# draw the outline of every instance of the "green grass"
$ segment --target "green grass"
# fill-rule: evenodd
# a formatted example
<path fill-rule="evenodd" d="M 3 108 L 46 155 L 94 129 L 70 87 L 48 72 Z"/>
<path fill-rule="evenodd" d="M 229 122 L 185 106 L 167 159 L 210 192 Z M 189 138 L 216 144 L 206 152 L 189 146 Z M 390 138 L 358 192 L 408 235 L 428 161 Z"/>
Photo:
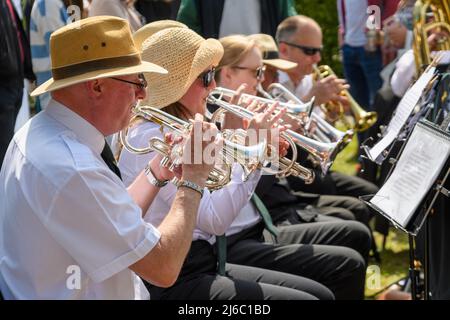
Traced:
<path fill-rule="evenodd" d="M 366 277 L 366 288 L 365 293 L 366 299 L 375 299 L 377 293 L 379 293 L 385 288 L 408 275 L 409 261 L 408 254 L 409 256 L 408 248 L 409 248 L 407 235 L 403 232 L 397 229 L 391 228 L 387 238 L 385 250 L 382 250 L 382 237 L 383 236 L 374 231 L 375 240 L 380 251 L 381 259 L 381 263 L 379 266 L 372 258 L 369 262 L 369 266 L 368 273 Z M 373 281 L 375 275 L 370 271 L 375 270 L 374 266 L 379 268 L 380 274 L 380 278 L 379 282 Z M 378 287 L 371 288 L 371 284 L 379 284 Z"/>
<path fill-rule="evenodd" d="M 370 259 L 366 279 L 366 284 L 365 295 L 366 299 L 376 299 L 376 295 L 392 284 L 407 276 L 409 265 L 408 248 L 409 248 L 407 235 L 401 231 L 391 227 L 390 231 L 387 237 L 386 246 L 384 250 L 382 248 L 383 236 L 374 231 L 375 240 L 381 257 L 381 265 L 377 264 L 374 259 Z M 339 153 L 331 169 L 333 170 L 351 175 L 356 175 L 358 166 L 357 157 L 358 140 L 357 142 L 356 134 L 351 143 L 343 150 Z M 379 271 L 379 278 L 375 273 Z"/>

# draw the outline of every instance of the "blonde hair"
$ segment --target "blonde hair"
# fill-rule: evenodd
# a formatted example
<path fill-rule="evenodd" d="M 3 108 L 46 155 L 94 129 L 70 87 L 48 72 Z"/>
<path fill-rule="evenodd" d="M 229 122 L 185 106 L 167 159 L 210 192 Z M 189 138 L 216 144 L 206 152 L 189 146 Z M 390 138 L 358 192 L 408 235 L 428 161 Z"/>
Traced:
<path fill-rule="evenodd" d="M 231 35 L 219 39 L 224 49 L 224 54 L 217 68 L 216 77 L 216 81 L 220 81 L 220 69 L 224 67 L 230 67 L 237 66 L 246 56 L 253 48 L 258 47 L 255 41 L 245 36 L 241 35 Z"/>

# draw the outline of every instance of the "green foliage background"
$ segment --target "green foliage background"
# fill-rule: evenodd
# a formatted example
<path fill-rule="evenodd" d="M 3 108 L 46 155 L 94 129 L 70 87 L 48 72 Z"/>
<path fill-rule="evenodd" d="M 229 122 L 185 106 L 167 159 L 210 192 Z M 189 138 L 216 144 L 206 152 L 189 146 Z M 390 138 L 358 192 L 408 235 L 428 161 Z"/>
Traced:
<path fill-rule="evenodd" d="M 323 40 L 324 50 L 322 56 L 322 60 L 321 64 L 329 64 L 339 76 L 343 75 L 341 63 L 339 59 L 339 50 L 337 38 L 338 22 L 337 8 L 335 0 L 295 0 L 296 9 L 299 14 L 305 15 L 310 17 L 317 21 L 322 28 L 323 34 Z"/>

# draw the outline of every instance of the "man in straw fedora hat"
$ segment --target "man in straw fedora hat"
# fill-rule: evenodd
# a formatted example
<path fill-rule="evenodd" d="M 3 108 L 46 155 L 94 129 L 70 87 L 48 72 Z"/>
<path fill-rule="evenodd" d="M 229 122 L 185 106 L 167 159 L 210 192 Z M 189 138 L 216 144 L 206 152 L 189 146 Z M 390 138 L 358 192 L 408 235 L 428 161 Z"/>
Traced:
<path fill-rule="evenodd" d="M 169 286 L 175 281 L 190 244 L 201 192 L 197 191 L 203 187 L 212 166 L 207 164 L 183 164 L 180 179 L 192 182 L 189 187 L 179 188 L 165 221 L 156 228 L 143 220 L 150 204 L 160 188 L 174 175 L 160 166 L 157 156 L 126 190 L 104 137 L 124 128 L 130 120 L 132 107 L 146 96 L 146 83 L 140 73 L 166 73 L 166 70 L 154 64 L 142 61 L 132 39 L 129 25 L 124 19 L 106 16 L 83 19 L 77 27 L 66 26 L 53 33 L 50 40 L 53 77 L 35 90 L 33 96 L 51 91 L 52 99 L 47 109 L 29 121 L 14 137 L 9 147 L 0 175 L 0 231 L 2 238 L 0 245 L 0 288 L 5 299 L 148 299 L 148 292 L 136 275 L 162 286 Z M 195 130 L 215 129 L 212 125 L 202 122 L 202 116 L 197 116 L 193 122 Z M 188 146 L 193 140 L 192 133 L 187 142 Z"/>

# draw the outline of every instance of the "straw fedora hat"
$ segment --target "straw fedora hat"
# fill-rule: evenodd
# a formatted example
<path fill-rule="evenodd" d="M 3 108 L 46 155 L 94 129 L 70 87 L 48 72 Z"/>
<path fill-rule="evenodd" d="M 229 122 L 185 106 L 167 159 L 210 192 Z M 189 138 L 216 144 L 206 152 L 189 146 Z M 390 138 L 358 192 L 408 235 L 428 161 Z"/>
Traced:
<path fill-rule="evenodd" d="M 146 99 L 142 103 L 152 107 L 161 108 L 169 105 L 179 100 L 203 71 L 211 65 L 216 66 L 223 56 L 223 48 L 220 42 L 215 39 L 205 39 L 193 31 L 187 28 L 169 28 L 158 32 L 145 40 L 142 46 L 142 60 L 149 61 L 155 63 L 168 70 L 168 75 L 161 75 L 153 73 L 146 73 L 145 76 L 148 83 L 148 94 Z"/>
<path fill-rule="evenodd" d="M 31 94 L 33 96 L 63 88 L 71 85 L 95 79 L 140 73 L 145 72 L 168 73 L 165 69 L 152 63 L 142 61 L 140 54 L 134 44 L 128 22 L 120 18 L 109 16 L 95 16 L 65 26 L 52 33 L 50 40 L 51 61 L 52 69 L 52 78 L 47 81 L 34 90 Z"/>
<path fill-rule="evenodd" d="M 257 43 L 263 55 L 263 63 L 270 66 L 283 71 L 287 71 L 292 69 L 296 67 L 297 63 L 293 62 L 283 59 L 279 58 L 278 48 L 275 41 L 272 36 L 265 34 L 254 34 L 247 37 L 253 40 Z"/>
<path fill-rule="evenodd" d="M 140 50 L 142 49 L 142 45 L 145 40 L 157 32 L 169 28 L 176 27 L 185 28 L 189 28 L 184 24 L 174 20 L 159 20 L 147 24 L 135 32 L 133 34 L 133 39 L 137 48 Z"/>

